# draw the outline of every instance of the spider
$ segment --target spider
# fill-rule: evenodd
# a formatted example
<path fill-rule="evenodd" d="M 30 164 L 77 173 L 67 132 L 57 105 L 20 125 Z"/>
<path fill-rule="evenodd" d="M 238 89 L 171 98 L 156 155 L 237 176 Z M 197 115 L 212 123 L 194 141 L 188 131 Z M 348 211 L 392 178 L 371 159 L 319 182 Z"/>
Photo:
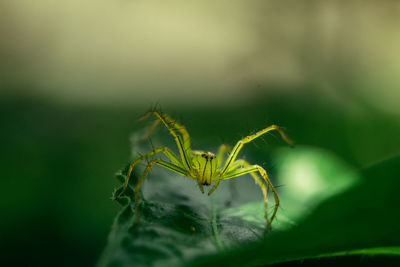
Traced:
<path fill-rule="evenodd" d="M 157 118 L 145 135 L 141 140 L 146 140 L 161 121 L 174 138 L 178 148 L 180 157 L 176 156 L 169 148 L 165 147 L 154 148 L 153 150 L 139 157 L 130 164 L 122 191 L 118 194 L 117 199 L 125 192 L 134 167 L 140 162 L 147 159 L 156 154 L 163 153 L 172 162 L 168 162 L 160 159 L 154 159 L 149 161 L 147 165 L 134 188 L 134 200 L 137 218 L 139 222 L 138 207 L 138 192 L 143 181 L 153 166 L 158 165 L 189 178 L 195 179 L 201 192 L 204 193 L 204 186 L 209 186 L 214 182 L 208 193 L 209 196 L 215 191 L 221 180 L 229 179 L 248 174 L 250 174 L 255 181 L 260 187 L 263 195 L 265 208 L 265 216 L 267 223 L 265 234 L 271 228 L 271 224 L 275 217 L 279 206 L 279 198 L 264 168 L 258 165 L 253 165 L 242 159 L 236 159 L 243 145 L 269 132 L 274 130 L 278 131 L 284 141 L 293 147 L 293 143 L 277 125 L 272 125 L 259 131 L 254 134 L 247 136 L 238 141 L 231 151 L 228 145 L 222 144 L 219 148 L 217 154 L 210 152 L 195 150 L 191 150 L 190 137 L 185 127 L 179 124 L 166 114 L 164 114 L 157 110 L 153 109 L 144 114 L 141 119 L 146 119 L 153 113 Z M 275 206 L 272 215 L 268 218 L 268 200 L 267 196 L 268 188 L 270 189 L 275 200 Z M 224 154 L 229 153 L 227 159 L 223 162 Z"/>

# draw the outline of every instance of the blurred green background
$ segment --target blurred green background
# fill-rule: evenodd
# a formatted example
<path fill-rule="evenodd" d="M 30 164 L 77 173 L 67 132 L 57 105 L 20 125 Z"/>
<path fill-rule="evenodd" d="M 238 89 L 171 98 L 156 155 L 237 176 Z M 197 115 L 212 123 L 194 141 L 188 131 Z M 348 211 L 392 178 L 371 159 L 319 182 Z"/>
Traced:
<path fill-rule="evenodd" d="M 187 2 L 183 1 L 57 1 L 5 1 L 0 2 L 0 120 L 1 218 L 0 239 L 7 259 L 14 263 L 29 264 L 59 262 L 66 265 L 93 265 L 104 247 L 113 218 L 119 209 L 119 205 L 110 200 L 112 190 L 119 185 L 113 174 L 131 160 L 130 134 L 146 125 L 137 121 L 139 116 L 156 104 L 187 127 L 192 136 L 194 148 L 215 150 L 222 143 L 234 144 L 241 137 L 273 123 L 283 126 L 296 144 L 324 148 L 356 169 L 400 153 L 400 55 L 399 50 L 400 4 L 394 1 L 218 1 Z M 250 155 L 260 147 L 273 150 L 279 143 L 269 137 L 245 148 Z M 265 158 L 261 161 L 274 173 L 274 158 Z"/>

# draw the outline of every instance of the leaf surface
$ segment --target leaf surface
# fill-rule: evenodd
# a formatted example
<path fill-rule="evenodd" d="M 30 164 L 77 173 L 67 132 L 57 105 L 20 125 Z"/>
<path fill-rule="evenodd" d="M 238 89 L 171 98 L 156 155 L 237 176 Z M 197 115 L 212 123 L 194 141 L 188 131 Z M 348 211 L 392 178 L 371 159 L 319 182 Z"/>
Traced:
<path fill-rule="evenodd" d="M 236 190 L 225 180 L 210 198 L 201 194 L 195 181 L 163 171 L 154 170 L 143 185 L 139 200 L 140 227 L 134 213 L 132 186 L 128 190 L 126 196 L 118 200 L 123 207 L 117 216 L 110 233 L 108 243 L 98 263 L 99 266 L 221 266 L 221 264 L 232 266 L 253 266 L 304 259 L 350 255 L 400 255 L 400 228 L 397 220 L 400 196 L 397 192 L 400 185 L 399 157 L 390 159 L 358 172 L 333 155 L 326 151 L 309 147 L 300 147 L 295 149 L 284 149 L 276 154 L 276 164 L 273 170 L 274 183 L 283 186 L 278 187 L 281 204 L 277 218 L 273 223 L 273 230 L 264 237 L 263 233 L 265 225 L 264 210 L 260 189 L 252 182 L 251 177 L 240 179 L 234 182 Z M 117 176 L 122 182 L 125 178 L 126 168 Z M 140 171 L 132 178 L 132 185 Z M 120 192 L 120 187 L 114 194 Z"/>

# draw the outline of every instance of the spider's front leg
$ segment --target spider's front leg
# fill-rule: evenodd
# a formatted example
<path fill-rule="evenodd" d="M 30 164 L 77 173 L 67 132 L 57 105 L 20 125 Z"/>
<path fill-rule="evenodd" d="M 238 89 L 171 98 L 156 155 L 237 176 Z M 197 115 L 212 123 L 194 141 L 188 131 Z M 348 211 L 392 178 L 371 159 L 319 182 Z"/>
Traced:
<path fill-rule="evenodd" d="M 265 217 L 267 221 L 267 226 L 264 233 L 267 233 L 271 227 L 271 224 L 275 217 L 280 203 L 278 196 L 273 185 L 268 177 L 267 173 L 264 168 L 258 165 L 251 165 L 244 160 L 238 160 L 231 166 L 235 167 L 243 164 L 244 168 L 233 169 L 233 168 L 224 174 L 220 179 L 229 179 L 247 174 L 247 173 L 251 174 L 253 178 L 260 187 L 263 193 L 265 210 Z M 274 197 L 275 201 L 275 205 L 274 210 L 272 216 L 268 219 L 268 204 L 267 191 L 268 187 L 270 189 Z M 258 172 L 263 178 L 267 185 L 267 187 L 261 180 L 261 178 L 254 172 Z"/>
<path fill-rule="evenodd" d="M 269 132 L 274 130 L 278 131 L 281 136 L 283 140 L 291 146 L 293 146 L 293 141 L 289 138 L 286 135 L 281 128 L 276 125 L 272 125 L 256 133 L 243 138 L 243 139 L 239 140 L 235 146 L 232 150 L 232 151 L 221 170 L 221 175 L 223 175 L 228 171 L 235 160 L 238 154 L 242 148 L 244 144 L 248 143 L 261 136 Z"/>
<path fill-rule="evenodd" d="M 167 115 L 161 113 L 157 110 L 153 109 L 144 114 L 141 120 L 145 119 L 152 114 L 153 114 L 158 118 L 149 129 L 143 138 L 148 138 L 148 137 L 156 127 L 159 123 L 160 120 L 169 131 L 174 138 L 179 150 L 180 155 L 182 160 L 182 164 L 184 165 L 185 169 L 191 169 L 192 165 L 190 154 L 191 149 L 190 146 L 190 137 L 185 127 L 179 124 Z M 178 135 L 176 131 L 177 131 L 182 135 Z"/>

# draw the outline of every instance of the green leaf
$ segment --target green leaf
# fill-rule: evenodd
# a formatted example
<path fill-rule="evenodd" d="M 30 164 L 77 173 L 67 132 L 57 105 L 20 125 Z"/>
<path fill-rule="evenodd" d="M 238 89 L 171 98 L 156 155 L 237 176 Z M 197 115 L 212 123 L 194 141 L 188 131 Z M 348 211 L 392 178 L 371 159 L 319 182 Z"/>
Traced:
<path fill-rule="evenodd" d="M 282 232 L 272 235 L 262 242 L 239 248 L 228 253 L 217 255 L 211 255 L 206 258 L 199 258 L 192 262 L 191 266 L 216 265 L 229 261 L 230 266 L 259 265 L 312 258 L 331 257 L 345 255 L 375 255 L 379 254 L 396 256 L 400 256 L 400 234 L 399 213 L 400 195 L 398 191 L 400 184 L 400 157 L 398 156 L 362 170 L 362 182 L 344 193 L 335 196 L 318 206 L 312 215 L 306 218 L 298 225 L 289 231 Z"/>
<path fill-rule="evenodd" d="M 263 201 L 261 193 L 250 177 L 236 179 L 236 192 L 230 185 L 232 181 L 224 181 L 212 196 L 202 195 L 193 180 L 164 171 L 154 170 L 149 176 L 143 186 L 139 201 L 140 227 L 135 217 L 132 190 L 127 190 L 127 196 L 119 199 L 123 206 L 112 227 L 107 246 L 99 261 L 98 266 L 219 266 L 223 265 L 236 266 L 252 266 L 304 259 L 356 254 L 368 255 L 373 254 L 399 255 L 400 235 L 398 220 L 399 189 L 399 156 L 364 170 L 359 174 L 339 159 L 327 151 L 308 147 L 299 147 L 295 149 L 284 149 L 278 152 L 274 158 L 276 167 L 270 172 L 274 178 L 274 184 L 281 185 L 278 189 L 281 205 L 271 232 L 263 237 L 265 225 Z M 116 176 L 123 181 L 126 169 Z M 119 193 L 120 187 L 114 194 Z"/>

